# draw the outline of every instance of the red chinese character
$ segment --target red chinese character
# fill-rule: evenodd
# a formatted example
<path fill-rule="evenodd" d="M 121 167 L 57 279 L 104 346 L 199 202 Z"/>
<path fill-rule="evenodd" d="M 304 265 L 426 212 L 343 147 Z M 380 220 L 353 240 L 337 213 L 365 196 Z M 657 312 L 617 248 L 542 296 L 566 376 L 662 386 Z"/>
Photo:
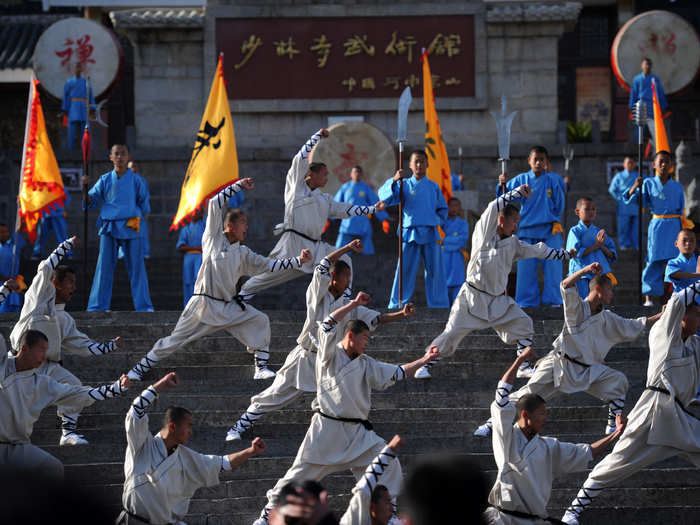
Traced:
<path fill-rule="evenodd" d="M 94 59 L 90 58 L 95 47 L 90 43 L 90 35 L 86 34 L 76 41 L 75 41 L 67 37 L 63 45 L 64 49 L 59 51 L 55 51 L 55 54 L 62 59 L 60 63 L 66 70 L 70 72 L 74 51 L 76 56 L 76 61 L 82 63 L 84 67 L 88 63 L 95 63 Z"/>
<path fill-rule="evenodd" d="M 354 166 L 362 164 L 362 161 L 367 159 L 369 155 L 365 152 L 359 152 L 355 150 L 355 146 L 351 143 L 346 143 L 347 151 L 340 155 L 343 160 L 343 162 L 334 168 L 333 172 L 341 183 L 344 183 L 350 180 L 350 171 Z"/>

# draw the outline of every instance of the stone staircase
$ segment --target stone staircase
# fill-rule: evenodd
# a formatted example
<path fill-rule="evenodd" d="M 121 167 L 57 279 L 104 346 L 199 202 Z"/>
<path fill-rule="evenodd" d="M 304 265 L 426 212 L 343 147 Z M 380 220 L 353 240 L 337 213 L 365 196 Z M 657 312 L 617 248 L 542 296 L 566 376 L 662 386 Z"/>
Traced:
<path fill-rule="evenodd" d="M 265 502 L 264 494 L 290 465 L 310 421 L 310 395 L 281 411 L 264 416 L 242 442 L 225 443 L 225 432 L 247 406 L 250 397 L 270 384 L 252 379 L 252 358 L 236 340 L 221 333 L 196 342 L 175 354 L 150 374 L 148 381 L 133 387 L 125 398 L 98 403 L 84 410 L 78 427 L 90 441 L 89 447 L 58 448 L 59 425 L 53 409 L 46 410 L 35 426 L 33 441 L 66 463 L 66 479 L 81 485 L 117 514 L 120 503 L 125 441 L 123 422 L 131 400 L 154 379 L 173 369 L 182 377 L 182 388 L 163 394 L 149 412 L 154 433 L 166 407 L 174 403 L 193 410 L 195 423 L 191 446 L 198 451 L 215 454 L 230 453 L 248 446 L 253 436 L 262 436 L 269 446 L 264 454 L 223 476 L 220 486 L 196 492 L 186 521 L 191 525 L 251 524 Z M 497 381 L 514 357 L 514 349 L 505 347 L 492 331 L 482 331 L 465 338 L 454 357 L 435 367 L 432 381 L 407 380 L 373 396 L 372 420 L 378 433 L 387 439 L 400 432 L 409 443 L 399 454 L 405 469 L 424 454 L 448 451 L 466 455 L 482 467 L 490 480 L 496 476 L 490 441 L 473 438 L 472 431 L 486 419 Z M 604 518 L 609 525 L 633 523 L 647 525 L 672 522 L 676 525 L 700 524 L 700 471 L 676 458 L 650 467 L 604 493 L 584 516 L 584 525 Z M 79 327 L 98 340 L 122 335 L 127 348 L 99 358 L 65 357 L 65 365 L 87 384 L 95 385 L 112 381 L 140 358 L 158 337 L 169 334 L 179 313 L 162 311 L 153 313 L 74 313 Z M 418 358 L 432 338 L 441 331 L 447 316 L 447 311 L 420 309 L 416 320 L 383 326 L 373 336 L 368 353 L 381 360 L 400 364 Z M 546 434 L 577 442 L 592 442 L 602 436 L 607 409 L 604 404 L 584 393 L 552 400 Z M 627 408 L 634 404 L 644 385 L 648 353 L 647 338 L 613 348 L 607 362 L 627 375 L 631 385 Z M 272 327 L 271 364 L 279 368 L 302 326 L 303 313 L 296 311 L 270 311 Z M 543 356 L 561 328 L 561 309 L 539 308 L 530 312 L 535 321 L 535 346 Z M 559 517 L 585 478 L 586 472 L 558 478 L 550 502 L 550 515 Z M 332 494 L 332 506 L 339 511 L 345 507 L 354 480 L 348 471 L 331 476 L 323 482 Z M 0 315 L 0 329 L 6 338 L 17 316 Z M 621 307 L 615 310 L 628 317 L 648 314 L 649 310 L 636 307 Z"/>

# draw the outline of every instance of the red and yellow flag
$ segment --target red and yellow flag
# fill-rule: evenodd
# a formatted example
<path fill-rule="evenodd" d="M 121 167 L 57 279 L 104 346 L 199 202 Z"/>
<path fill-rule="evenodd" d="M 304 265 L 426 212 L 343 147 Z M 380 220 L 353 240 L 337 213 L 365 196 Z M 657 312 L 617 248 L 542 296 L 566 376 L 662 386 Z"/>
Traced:
<path fill-rule="evenodd" d="M 452 194 L 451 172 L 447 152 L 442 136 L 438 117 L 435 106 L 435 99 L 431 74 L 428 61 L 428 54 L 425 50 L 422 55 L 424 112 L 426 129 L 425 134 L 425 147 L 428 158 L 427 177 L 437 183 L 441 189 L 446 201 L 450 199 Z"/>
<path fill-rule="evenodd" d="M 654 139 L 657 152 L 663 150 L 671 152 L 665 126 L 663 120 L 663 116 L 658 99 L 655 87 L 655 83 L 652 79 L 653 110 L 654 126 L 655 135 Z"/>
<path fill-rule="evenodd" d="M 204 204 L 206 200 L 228 185 L 238 179 L 238 162 L 234 131 L 223 72 L 223 54 L 220 54 L 213 82 L 208 100 L 196 138 L 191 158 L 181 190 L 179 206 L 170 228 L 172 231 L 190 221 L 195 212 Z"/>
<path fill-rule="evenodd" d="M 29 241 L 33 243 L 36 238 L 36 226 L 43 212 L 47 211 L 66 200 L 66 196 L 60 171 L 47 133 L 44 116 L 37 87 L 39 82 L 32 78 L 29 97 L 30 101 L 28 111 L 22 162 L 22 179 L 19 197 L 20 209 L 19 213 L 27 230 Z"/>

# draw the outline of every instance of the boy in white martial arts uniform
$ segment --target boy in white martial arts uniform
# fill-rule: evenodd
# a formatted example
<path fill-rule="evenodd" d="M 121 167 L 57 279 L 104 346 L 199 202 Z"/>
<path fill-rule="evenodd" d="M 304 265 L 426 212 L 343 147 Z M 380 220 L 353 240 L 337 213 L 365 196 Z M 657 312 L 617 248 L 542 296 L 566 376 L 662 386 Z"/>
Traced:
<path fill-rule="evenodd" d="M 569 394 L 584 392 L 609 403 L 607 424 L 605 428 L 606 435 L 612 433 L 616 427 L 616 415 L 622 413 L 629 384 L 624 374 L 605 365 L 604 361 L 611 347 L 619 343 L 635 340 L 661 317 L 661 313 L 647 318 L 625 319 L 603 307 L 612 303 L 614 294 L 611 280 L 602 273 L 602 267 L 598 262 L 594 262 L 564 279 L 560 285 L 564 311 L 564 325 L 560 334 L 552 344 L 553 350 L 538 363 L 535 372 L 526 385 L 509 396 L 514 403 L 524 394 L 537 394 L 547 401 L 559 393 Z M 589 284 L 589 293 L 584 301 L 579 296 L 577 282 L 584 277 Z M 488 437 L 492 431 L 490 421 L 476 429 L 475 436 Z"/>
<path fill-rule="evenodd" d="M 420 359 L 402 366 L 379 362 L 366 355 L 365 351 L 369 338 L 369 328 L 361 319 L 343 323 L 345 317 L 357 307 L 366 305 L 370 300 L 370 296 L 360 291 L 354 299 L 336 310 L 324 320 L 318 332 L 319 346 L 316 367 L 317 395 L 312 404 L 313 417 L 293 464 L 287 472 L 267 494 L 268 503 L 254 525 L 266 525 L 268 514 L 279 492 L 289 481 L 311 479 L 319 481 L 327 475 L 348 469 L 359 479 L 366 467 L 386 445 L 385 441 L 372 430 L 372 425 L 367 419 L 371 406 L 371 391 L 385 389 L 408 376 L 412 377 L 418 368 L 439 355 L 437 348 L 432 348 Z M 401 481 L 401 467 L 397 460 L 384 472 L 384 482 L 394 499 L 398 495 Z M 337 343 L 336 327 L 339 323 L 345 326 L 345 332 L 341 342 Z"/>
<path fill-rule="evenodd" d="M 48 375 L 60 383 L 72 385 L 81 385 L 81 381 L 74 375 L 62 366 L 62 352 L 91 356 L 103 355 L 123 346 L 122 339 L 118 337 L 105 343 L 96 342 L 77 329 L 75 321 L 65 309 L 66 304 L 72 297 L 76 289 L 76 274 L 70 267 L 60 265 L 61 260 L 78 244 L 78 237 L 73 237 L 58 246 L 49 257 L 39 264 L 36 275 L 27 291 L 19 320 L 11 332 L 10 341 L 14 353 L 20 349 L 22 335 L 29 329 L 37 329 L 49 338 L 49 349 L 45 360 L 36 372 Z M 89 442 L 81 435 L 77 433 L 77 421 L 80 413 L 59 404 L 57 410 L 58 415 L 62 422 L 61 446 L 72 445 L 84 445 Z"/>
<path fill-rule="evenodd" d="M 590 445 L 561 442 L 554 438 L 541 436 L 547 417 L 547 409 L 544 399 L 535 394 L 525 394 L 514 404 L 509 398 L 516 373 L 523 360 L 534 358 L 534 351 L 530 348 L 518 356 L 499 382 L 491 409 L 493 424 L 492 446 L 498 471 L 497 478 L 489 496 L 490 507 L 484 513 L 490 525 L 525 525 L 557 523 L 548 517 L 546 508 L 550 497 L 554 478 L 570 473 L 585 470 L 590 461 L 604 453 L 619 437 L 625 429 L 624 415 L 619 414 L 616 419 L 616 429 L 613 433 Z"/>
<path fill-rule="evenodd" d="M 520 241 L 514 233 L 517 229 L 520 217 L 518 209 L 509 202 L 528 197 L 530 193 L 529 185 L 523 185 L 493 200 L 482 214 L 476 225 L 472 239 L 472 253 L 467 269 L 466 280 L 452 306 L 445 330 L 428 346 L 438 346 L 441 356 L 449 357 L 453 355 L 460 341 L 468 334 L 476 330 L 492 327 L 506 344 L 517 344 L 519 354 L 523 349 L 531 346 L 534 330 L 532 320 L 511 297 L 505 295 L 508 275 L 514 261 L 525 258 L 562 259 L 570 257 L 570 253 L 562 249 L 549 248 L 544 242 L 533 245 Z M 431 378 L 430 369 L 437 360 L 427 364 L 416 373 L 416 379 Z M 518 377 L 530 377 L 534 369 L 533 364 L 524 360 L 522 370 L 518 370 Z"/>
<path fill-rule="evenodd" d="M 180 407 L 169 407 L 166 411 L 162 427 L 158 433 L 151 435 L 146 411 L 152 402 L 165 390 L 178 387 L 180 383 L 176 374 L 172 371 L 146 389 L 134 400 L 125 420 L 127 444 L 124 467 L 125 477 L 122 500 L 123 509 L 116 522 L 119 525 L 137 525 L 144 524 L 163 525 L 179 522 L 186 516 L 191 498 L 198 488 L 216 486 L 219 482 L 219 474 L 224 470 L 230 470 L 265 450 L 265 444 L 261 438 L 255 438 L 249 448 L 233 454 L 220 456 L 197 453 L 186 446 L 192 434 L 192 415 L 187 409 Z"/>
<path fill-rule="evenodd" d="M 0 360 L 0 468 L 10 468 L 35 471 L 39 474 L 63 478 L 63 465 L 59 460 L 36 446 L 30 443 L 33 426 L 40 416 L 42 410 L 51 405 L 58 405 L 75 413 L 97 401 L 120 395 L 128 388 L 128 380 L 125 375 L 112 384 L 93 388 L 76 384 L 60 383 L 48 375 L 40 372 L 39 368 L 44 361 L 49 350 L 49 340 L 42 332 L 30 329 L 23 334 L 17 355 L 9 355 Z"/>
<path fill-rule="evenodd" d="M 397 461 L 396 454 L 399 448 L 403 447 L 405 443 L 399 435 L 395 435 L 379 454 L 368 466 L 363 475 L 352 490 L 353 495 L 347 508 L 340 520 L 340 525 L 387 525 L 394 514 L 394 508 L 390 492 L 387 487 L 378 483 L 384 472 L 393 462 Z"/>
<path fill-rule="evenodd" d="M 351 280 L 351 269 L 341 257 L 350 252 L 361 253 L 364 245 L 357 239 L 325 256 L 316 267 L 306 293 L 307 307 L 307 316 L 302 330 L 297 339 L 297 346 L 289 353 L 282 368 L 278 371 L 274 381 L 267 389 L 251 398 L 251 404 L 235 425 L 229 430 L 226 437 L 227 441 L 240 439 L 242 433 L 251 428 L 257 419 L 266 413 L 280 409 L 302 396 L 306 392 L 316 392 L 316 381 L 315 366 L 318 343 L 316 337 L 318 330 L 318 324 L 334 310 L 351 301 L 344 293 Z M 372 331 L 380 324 L 406 318 L 415 314 L 414 304 L 407 304 L 401 311 L 383 314 L 360 305 L 346 320 L 357 319 L 363 320 Z"/>
<path fill-rule="evenodd" d="M 700 326 L 700 306 L 695 302 L 700 294 L 700 280 L 670 297 L 659 320 L 651 330 L 649 336 L 650 353 L 647 373 L 646 388 L 630 413 L 626 431 L 611 453 L 595 466 L 561 520 L 568 524 L 578 524 L 580 515 L 600 493 L 605 488 L 618 483 L 649 465 L 679 455 L 700 468 L 700 420 L 686 408 L 693 400 L 700 378 L 700 338 L 696 335 Z"/>
<path fill-rule="evenodd" d="M 329 136 L 328 129 L 321 129 L 308 140 L 294 157 L 286 179 L 284 198 L 285 205 L 284 222 L 275 226 L 275 233 L 282 236 L 268 257 L 275 258 L 290 257 L 303 249 L 311 250 L 311 258 L 308 264 L 304 264 L 301 268 L 287 268 L 282 271 L 262 273 L 253 277 L 244 283 L 240 293 L 247 300 L 260 291 L 312 272 L 315 264 L 335 248 L 329 244 L 320 240 L 326 221 L 330 218 L 346 219 L 350 217 L 374 214 L 385 210 L 385 205 L 381 200 L 373 206 L 360 206 L 349 203 L 335 202 L 332 195 L 321 192 L 327 183 L 327 168 L 325 164 L 315 162 L 310 164 L 309 159 L 312 149 L 321 139 Z M 351 266 L 350 258 L 345 261 Z"/>
<path fill-rule="evenodd" d="M 238 209 L 228 210 L 227 200 L 239 191 L 254 189 L 253 179 L 247 178 L 236 181 L 209 200 L 205 231 L 202 240 L 202 265 L 198 274 L 194 293 L 186 306 L 170 336 L 159 339 L 148 353 L 127 373 L 131 379 L 139 380 L 159 361 L 186 345 L 216 331 L 224 330 L 247 346 L 248 352 L 255 354 L 255 366 L 254 379 L 268 379 L 276 374 L 268 369 L 270 332 L 269 317 L 245 302 L 235 291 L 240 276 L 253 275 L 268 271 L 279 271 L 285 268 L 300 267 L 312 257 L 308 250 L 303 250 L 298 257 L 280 260 L 271 259 L 255 253 L 241 243 L 245 238 L 248 226 L 246 215 Z"/>

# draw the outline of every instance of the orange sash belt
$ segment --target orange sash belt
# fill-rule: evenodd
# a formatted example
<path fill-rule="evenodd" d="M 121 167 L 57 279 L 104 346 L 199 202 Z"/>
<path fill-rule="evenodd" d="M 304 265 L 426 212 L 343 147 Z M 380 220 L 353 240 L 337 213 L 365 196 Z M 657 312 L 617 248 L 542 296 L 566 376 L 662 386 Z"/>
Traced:
<path fill-rule="evenodd" d="M 677 218 L 681 219 L 681 223 L 683 228 L 692 229 L 694 228 L 694 222 L 680 214 L 664 215 L 653 214 L 651 218 L 658 219 L 670 219 Z"/>
<path fill-rule="evenodd" d="M 131 228 L 135 230 L 137 232 L 139 232 L 140 222 L 141 217 L 132 217 L 134 218 L 129 218 L 126 222 L 126 226 Z"/>
<path fill-rule="evenodd" d="M 202 253 L 202 249 L 195 249 L 193 250 L 189 250 L 184 253 L 189 254 Z"/>
<path fill-rule="evenodd" d="M 552 230 L 551 234 L 554 235 L 558 233 L 563 233 L 563 228 L 561 224 L 560 223 L 555 221 L 555 222 L 552 223 Z"/>

